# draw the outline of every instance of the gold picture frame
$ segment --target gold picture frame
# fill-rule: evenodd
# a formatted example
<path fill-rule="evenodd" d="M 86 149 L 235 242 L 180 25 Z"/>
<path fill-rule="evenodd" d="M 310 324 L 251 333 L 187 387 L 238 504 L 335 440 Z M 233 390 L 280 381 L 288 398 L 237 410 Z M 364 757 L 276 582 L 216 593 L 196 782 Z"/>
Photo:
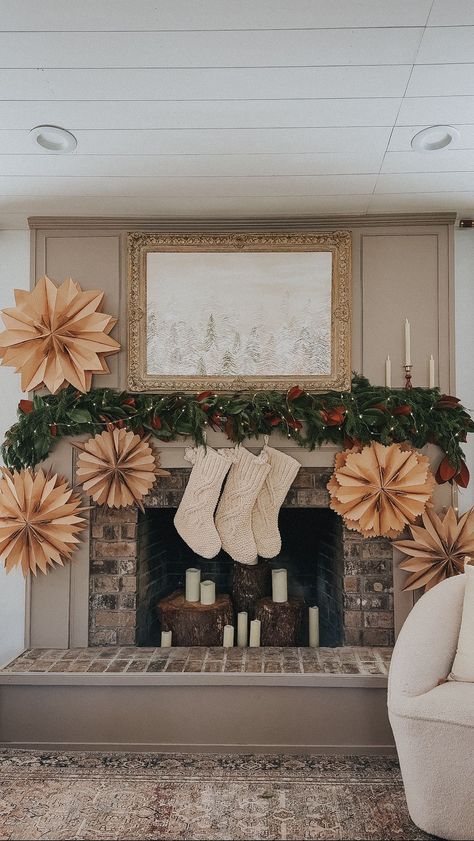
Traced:
<path fill-rule="evenodd" d="M 351 234 L 347 230 L 317 233 L 285 234 L 240 233 L 231 234 L 154 234 L 133 232 L 128 235 L 128 389 L 134 392 L 181 392 L 285 390 L 297 384 L 309 391 L 350 390 L 351 382 L 350 348 L 351 344 Z M 191 316 L 193 303 L 184 291 L 196 289 L 189 284 L 198 283 L 204 299 L 213 300 L 213 290 L 233 287 L 233 308 L 231 318 L 235 316 L 235 295 L 253 283 L 253 277 L 264 278 L 255 285 L 267 299 L 265 312 L 269 313 L 268 298 L 274 288 L 285 290 L 286 307 L 295 307 L 300 265 L 304 266 L 301 276 L 306 293 L 311 280 L 312 263 L 310 257 L 296 258 L 295 281 L 287 279 L 292 267 L 292 259 L 282 258 L 282 274 L 278 276 L 278 255 L 309 253 L 321 255 L 313 261 L 322 293 L 315 300 L 321 311 L 321 332 L 317 335 L 320 372 L 303 371 L 309 357 L 303 353 L 301 370 L 245 373 L 222 363 L 223 371 L 206 374 L 205 361 L 200 357 L 197 373 L 179 372 L 178 359 L 182 368 L 191 364 L 189 356 L 182 352 L 185 347 L 184 338 L 174 354 L 168 340 L 165 348 L 170 369 L 176 364 L 177 370 L 149 370 L 159 365 L 151 352 L 148 332 L 162 349 L 166 331 L 155 324 L 151 299 L 159 304 L 160 287 L 166 313 L 174 305 L 181 313 L 176 296 L 182 295 L 183 308 L 188 307 L 188 336 L 192 334 Z M 259 308 L 261 325 L 265 301 L 258 302 L 258 295 L 242 298 L 237 316 L 242 322 L 246 309 Z M 272 332 L 267 342 L 276 335 L 278 342 L 288 327 L 282 318 L 280 331 L 275 313 L 279 293 L 271 306 Z M 225 260 L 212 256 L 202 260 L 181 258 L 176 255 L 199 254 L 208 255 L 232 255 L 248 253 L 256 258 Z M 217 265 L 224 279 L 222 285 L 206 288 L 206 266 L 211 276 Z M 245 272 L 231 274 L 236 265 L 245 265 Z M 308 311 L 301 302 L 301 318 L 309 318 Z M 258 341 L 259 329 L 253 326 L 253 339 Z M 259 254 L 271 255 L 271 260 L 257 258 Z M 296 315 L 289 322 L 301 326 Z M 264 355 L 257 364 L 261 369 L 264 363 Z M 161 259 L 159 254 L 176 256 Z M 171 281 L 166 279 L 166 272 L 170 273 Z M 184 322 L 180 316 L 180 330 Z"/>

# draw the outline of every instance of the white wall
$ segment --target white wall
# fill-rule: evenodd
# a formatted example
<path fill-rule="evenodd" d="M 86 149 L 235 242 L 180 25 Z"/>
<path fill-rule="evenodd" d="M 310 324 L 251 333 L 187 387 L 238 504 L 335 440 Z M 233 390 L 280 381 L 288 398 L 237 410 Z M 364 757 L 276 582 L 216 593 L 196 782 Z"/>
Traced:
<path fill-rule="evenodd" d="M 25 605 L 25 583 L 21 571 L 16 569 L 6 575 L 1 564 L 0 569 L 0 666 L 5 664 L 24 649 Z M 0 308 L 13 305 L 13 288 L 29 288 L 29 230 L 0 230 Z M 18 402 L 21 397 L 20 378 L 12 369 L 1 367 L 0 372 L 0 439 L 3 443 L 5 432 L 15 421 Z"/>
<path fill-rule="evenodd" d="M 456 347 L 456 394 L 470 411 L 474 411 L 474 229 L 457 229 L 455 233 L 455 307 L 456 329 L 455 333 Z M 474 505 L 474 435 L 470 434 L 464 448 L 467 458 L 467 465 L 471 474 L 471 481 L 467 489 L 459 491 L 459 507 L 461 511 L 465 511 Z"/>

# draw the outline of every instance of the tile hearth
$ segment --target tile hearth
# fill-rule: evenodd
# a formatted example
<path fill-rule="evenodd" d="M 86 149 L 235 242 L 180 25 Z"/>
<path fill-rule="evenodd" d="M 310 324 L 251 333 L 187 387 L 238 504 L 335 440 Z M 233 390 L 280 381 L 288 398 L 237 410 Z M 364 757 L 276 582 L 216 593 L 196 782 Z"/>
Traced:
<path fill-rule="evenodd" d="M 143 648 L 131 647 L 93 647 L 78 649 L 30 649 L 0 671 L 19 673 L 152 673 L 246 673 L 364 675 L 387 675 L 392 649 L 371 647 L 309 648 L 211 648 Z"/>

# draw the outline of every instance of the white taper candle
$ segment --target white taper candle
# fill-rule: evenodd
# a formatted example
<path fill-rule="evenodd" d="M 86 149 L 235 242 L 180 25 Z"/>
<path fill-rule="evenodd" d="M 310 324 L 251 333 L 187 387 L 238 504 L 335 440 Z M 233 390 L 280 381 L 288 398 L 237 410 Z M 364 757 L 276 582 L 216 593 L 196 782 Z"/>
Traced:
<path fill-rule="evenodd" d="M 185 599 L 189 602 L 199 602 L 200 598 L 200 587 L 201 571 L 196 568 L 187 568 L 186 573 Z"/>
<path fill-rule="evenodd" d="M 434 388 L 435 386 L 435 364 L 433 355 L 430 356 L 429 365 L 429 388 Z"/>
<path fill-rule="evenodd" d="M 314 648 L 319 647 L 319 610 L 318 606 L 309 606 L 309 647 Z"/>
<path fill-rule="evenodd" d="M 238 612 L 237 621 L 237 645 L 240 647 L 248 647 L 248 614 L 246 611 Z"/>
<path fill-rule="evenodd" d="M 405 320 L 405 365 L 411 365 L 411 338 L 410 323 L 407 317 Z"/>
<path fill-rule="evenodd" d="M 210 605 L 215 603 L 216 590 L 215 586 L 215 582 L 209 580 L 205 580 L 200 583 L 200 600 L 201 604 Z"/>
<path fill-rule="evenodd" d="M 288 600 L 287 577 L 287 570 L 283 568 L 272 570 L 272 598 L 273 602 L 280 603 L 286 602 Z"/>
<path fill-rule="evenodd" d="M 387 388 L 391 388 L 392 384 L 391 371 L 391 363 L 390 356 L 387 356 L 385 364 L 385 385 Z"/>
<path fill-rule="evenodd" d="M 257 619 L 253 619 L 250 624 L 250 640 L 249 647 L 260 647 L 261 622 Z"/>
<path fill-rule="evenodd" d="M 223 632 L 223 647 L 233 647 L 234 643 L 234 625 L 225 625 Z"/>
<path fill-rule="evenodd" d="M 162 631 L 161 634 L 161 647 L 171 647 L 172 645 L 172 632 L 171 630 L 169 631 Z"/>

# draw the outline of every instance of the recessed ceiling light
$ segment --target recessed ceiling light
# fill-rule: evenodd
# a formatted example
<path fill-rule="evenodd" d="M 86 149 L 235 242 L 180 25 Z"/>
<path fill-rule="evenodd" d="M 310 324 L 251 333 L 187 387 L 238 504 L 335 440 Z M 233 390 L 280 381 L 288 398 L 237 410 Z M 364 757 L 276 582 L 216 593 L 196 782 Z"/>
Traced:
<path fill-rule="evenodd" d="M 30 132 L 30 134 L 34 141 L 46 151 L 56 153 L 69 153 L 74 151 L 77 146 L 77 139 L 72 133 L 61 127 L 50 125 L 40 125 L 33 128 Z"/>
<path fill-rule="evenodd" d="M 455 127 L 448 125 L 434 125 L 426 128 L 419 132 L 412 138 L 411 145 L 414 150 L 419 151 L 434 151 L 444 149 L 460 137 L 459 131 Z"/>

